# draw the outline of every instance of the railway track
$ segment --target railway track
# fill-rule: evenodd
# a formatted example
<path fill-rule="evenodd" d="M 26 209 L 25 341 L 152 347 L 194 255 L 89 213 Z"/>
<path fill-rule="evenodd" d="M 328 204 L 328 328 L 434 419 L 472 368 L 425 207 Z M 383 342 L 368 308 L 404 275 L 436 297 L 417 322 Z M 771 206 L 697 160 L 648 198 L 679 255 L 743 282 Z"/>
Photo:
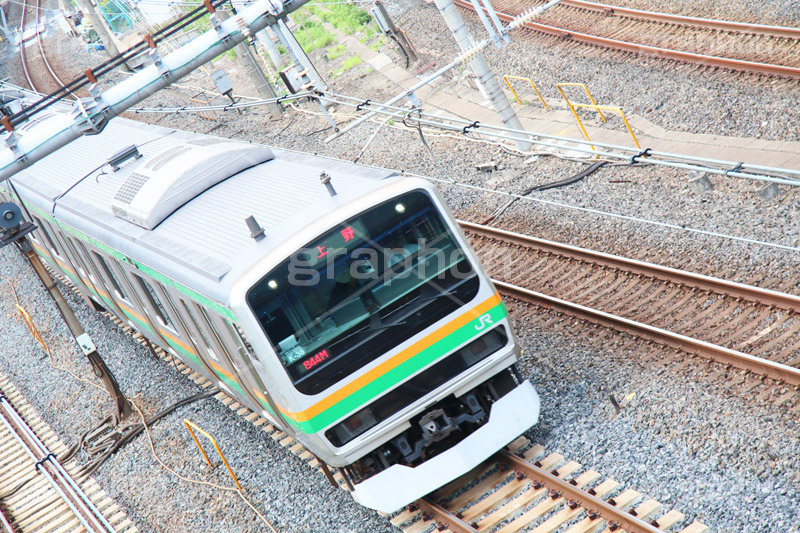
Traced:
<path fill-rule="evenodd" d="M 41 18 L 41 0 L 24 0 L 23 2 L 20 26 L 20 34 L 24 36 L 26 31 L 26 25 L 31 22 L 31 16 L 34 20 L 33 36 L 20 42 L 20 56 L 24 74 L 28 84 L 32 90 L 42 94 L 49 94 L 62 87 L 64 83 L 59 77 L 48 60 L 41 33 L 45 30 Z"/>
<path fill-rule="evenodd" d="M 62 465 L 57 456 L 65 453 L 68 449 L 36 414 L 6 377 L 0 374 L 0 532 L 9 533 L 42 532 L 119 532 L 134 533 L 138 531 L 126 515 L 105 493 L 92 478 L 82 479 L 74 460 Z"/>
<path fill-rule="evenodd" d="M 687 521 L 686 516 L 677 510 L 665 511 L 663 505 L 611 479 L 600 481 L 601 475 L 557 454 L 546 454 L 541 446 L 532 444 L 524 437 L 520 437 L 481 466 L 389 518 L 391 523 L 406 533 L 418 533 L 438 531 L 510 533 L 535 526 L 537 532 L 587 533 L 597 531 L 627 531 L 631 533 L 651 533 L 669 531 L 677 533 L 706 533 L 709 527 L 695 521 Z M 222 391 L 214 396 L 231 410 L 264 432 L 283 447 L 326 477 L 322 464 L 302 445 L 258 414 L 229 397 Z M 212 388 L 214 384 L 160 348 L 154 347 L 157 355 L 179 372 L 203 388 Z M 109 319 L 140 343 L 146 346 L 144 338 L 124 322 L 111 314 L 105 314 Z M 332 474 L 335 483 L 341 490 L 351 490 L 338 471 Z"/>
<path fill-rule="evenodd" d="M 473 223 L 460 222 L 485 265 L 496 265 L 492 273 L 500 290 L 515 298 L 678 349 L 795 386 L 800 385 L 800 297 L 552 242 Z M 796 390 L 789 390 L 781 400 L 786 401 L 796 397 Z"/>
<path fill-rule="evenodd" d="M 477 468 L 392 516 L 387 516 L 391 523 L 406 533 L 429 533 L 435 531 L 509 533 L 519 531 L 578 533 L 625 531 L 632 533 L 706 533 L 710 528 L 699 522 L 691 520 L 677 510 L 665 510 L 662 504 L 611 479 L 600 480 L 601 475 L 557 454 L 546 454 L 543 447 L 531 443 L 522 436 Z M 234 412 L 261 430 L 276 442 L 319 472 L 341 490 L 351 490 L 340 472 L 329 472 L 319 460 L 301 444 L 260 415 L 220 391 L 214 397 Z M 202 388 L 212 389 L 214 384 L 161 348 L 148 343 L 142 335 L 114 315 L 106 312 L 105 316 L 119 328 Z M 80 298 L 81 294 L 69 281 L 47 268 Z"/>
<path fill-rule="evenodd" d="M 793 78 L 800 78 L 800 56 L 796 53 L 800 42 L 800 29 L 794 28 L 750 24 L 689 17 L 644 11 L 579 0 L 563 0 L 559 6 L 550 10 L 538 21 L 527 24 L 525 28 L 561 39 L 569 39 L 574 42 L 716 68 Z M 493 3 L 501 19 L 508 21 L 525 10 L 540 3 L 532 1 L 498 0 Z M 468 9 L 474 9 L 470 0 L 455 0 L 456 4 Z"/>
<path fill-rule="evenodd" d="M 520 437 L 481 466 L 393 517 L 390 521 L 407 533 L 420 533 L 424 531 L 451 531 L 455 533 L 474 533 L 490 531 L 494 533 L 510 533 L 523 530 L 539 533 L 552 532 L 576 533 L 626 531 L 632 533 L 653 533 L 667 531 L 686 533 L 702 533 L 710 530 L 707 526 L 696 521 L 686 524 L 686 515 L 676 510 L 665 510 L 662 504 L 631 489 L 626 489 L 613 479 L 602 480 L 600 474 L 558 454 L 547 454 L 543 448 Z"/>

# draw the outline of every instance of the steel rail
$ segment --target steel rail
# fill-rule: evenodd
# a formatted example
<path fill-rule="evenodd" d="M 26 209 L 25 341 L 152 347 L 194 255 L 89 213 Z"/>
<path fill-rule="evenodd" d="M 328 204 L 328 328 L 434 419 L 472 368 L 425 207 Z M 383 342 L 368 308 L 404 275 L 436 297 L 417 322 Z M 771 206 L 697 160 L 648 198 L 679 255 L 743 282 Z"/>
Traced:
<path fill-rule="evenodd" d="M 0 390 L 0 421 L 7 429 L 22 449 L 34 463 L 35 470 L 43 476 L 85 529 L 89 532 L 113 533 L 115 530 L 75 481 L 17 411 L 7 397 Z"/>
<path fill-rule="evenodd" d="M 567 481 L 527 461 L 505 451 L 495 453 L 495 459 L 500 462 L 504 462 L 514 469 L 522 472 L 528 477 L 539 482 L 546 487 L 557 492 L 563 498 L 577 502 L 584 509 L 593 511 L 608 522 L 608 529 L 612 531 L 618 529 L 633 533 L 664 533 L 658 527 L 642 520 L 602 499 L 595 496 L 571 484 Z M 618 526 L 613 528 L 612 523 Z"/>
<path fill-rule="evenodd" d="M 458 222 L 465 231 L 491 239 L 497 239 L 515 244 L 561 255 L 574 259 L 630 272 L 719 294 L 742 299 L 795 312 L 800 313 L 800 296 L 770 290 L 713 277 L 654 264 L 547 240 L 479 224 L 459 220 Z"/>
<path fill-rule="evenodd" d="M 479 530 L 474 528 L 462 520 L 459 516 L 452 513 L 443 507 L 426 497 L 415 502 L 423 514 L 423 521 L 426 521 L 425 517 L 426 513 L 432 519 L 436 521 L 438 530 L 438 524 L 442 524 L 449 531 L 456 533 L 478 533 Z"/>
<path fill-rule="evenodd" d="M 778 363 L 656 327 L 547 295 L 498 280 L 492 280 L 503 294 L 547 309 L 551 309 L 612 329 L 703 357 L 795 386 L 800 385 L 800 369 Z"/>
<path fill-rule="evenodd" d="M 6 533 L 17 533 L 7 518 L 3 513 L 0 507 L 0 530 Z"/>
<path fill-rule="evenodd" d="M 63 88 L 64 83 L 55 72 L 47 58 L 43 45 L 43 41 L 39 29 L 41 13 L 41 0 L 37 0 L 35 9 L 36 13 L 35 23 L 36 39 L 39 50 L 45 67 L 54 81 Z M 28 82 L 32 90 L 38 93 L 43 92 L 35 86 L 29 70 L 28 59 L 25 53 L 25 41 L 20 44 L 20 52 L 23 71 Z M 20 33 L 24 32 L 24 27 L 26 15 L 26 10 L 29 0 L 25 0 L 22 7 L 23 13 L 22 13 Z M 70 90 L 67 91 L 70 95 L 75 96 Z"/>
<path fill-rule="evenodd" d="M 619 15 L 625 17 L 656 22 L 699 27 L 717 30 L 746 33 L 759 35 L 800 39 L 800 28 L 755 24 L 714 19 L 700 18 L 657 12 L 653 12 L 581 0 L 562 0 L 561 4 L 564 5 L 610 15 Z"/>
<path fill-rule="evenodd" d="M 662 48 L 601 37 L 534 22 L 529 22 L 524 25 L 529 29 L 557 37 L 570 39 L 592 45 L 615 49 L 653 57 L 664 58 L 739 71 L 760 73 L 792 78 L 800 78 L 800 68 L 712 56 L 707 55 Z M 467 0 L 453 0 L 459 6 L 472 10 L 471 2 Z M 498 11 L 498 16 L 505 21 L 513 20 L 515 16 Z"/>

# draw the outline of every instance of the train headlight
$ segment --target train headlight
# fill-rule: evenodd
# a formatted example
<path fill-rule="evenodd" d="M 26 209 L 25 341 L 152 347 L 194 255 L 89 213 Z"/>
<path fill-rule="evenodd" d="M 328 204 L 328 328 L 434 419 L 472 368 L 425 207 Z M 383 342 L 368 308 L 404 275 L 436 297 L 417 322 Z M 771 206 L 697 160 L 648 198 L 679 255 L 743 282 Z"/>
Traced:
<path fill-rule="evenodd" d="M 405 213 L 406 209 L 405 205 L 401 203 L 397 203 L 399 204 L 396 204 L 395 209 L 398 213 L 402 214 Z"/>
<path fill-rule="evenodd" d="M 275 280 L 271 280 L 268 282 L 268 286 L 272 289 L 277 289 L 278 285 L 278 284 Z"/>
<path fill-rule="evenodd" d="M 378 419 L 375 415 L 370 407 L 366 407 L 350 416 L 338 424 L 334 426 L 325 433 L 333 445 L 339 447 L 367 431 L 378 423 Z"/>

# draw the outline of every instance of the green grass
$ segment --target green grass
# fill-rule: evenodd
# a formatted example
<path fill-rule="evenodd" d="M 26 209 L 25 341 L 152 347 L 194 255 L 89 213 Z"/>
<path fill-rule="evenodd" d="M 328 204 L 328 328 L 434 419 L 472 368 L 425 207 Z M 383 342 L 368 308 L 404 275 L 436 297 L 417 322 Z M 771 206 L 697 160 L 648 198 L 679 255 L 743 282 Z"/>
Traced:
<path fill-rule="evenodd" d="M 344 45 L 338 45 L 327 50 L 327 58 L 330 60 L 334 60 L 343 55 L 346 49 Z"/>
<path fill-rule="evenodd" d="M 306 53 L 319 49 L 324 48 L 336 42 L 335 37 L 330 33 L 319 23 L 309 19 L 303 21 L 302 27 L 295 32 L 295 36 L 298 42 Z"/>
<path fill-rule="evenodd" d="M 333 72 L 331 76 L 335 79 L 342 75 L 345 72 L 363 63 L 363 61 L 358 55 L 352 56 L 344 60 L 340 68 Z"/>
<path fill-rule="evenodd" d="M 353 56 L 348 58 L 343 62 L 342 67 L 343 71 L 348 70 L 358 65 L 363 63 L 362 59 L 358 56 Z"/>
<path fill-rule="evenodd" d="M 386 40 L 383 36 L 379 37 L 376 41 L 369 45 L 369 48 L 373 50 L 374 51 L 378 51 L 381 47 L 385 45 L 387 41 Z"/>
<path fill-rule="evenodd" d="M 295 21 L 300 22 L 307 25 L 310 20 L 310 16 L 314 15 L 323 21 L 330 24 L 340 31 L 349 35 L 361 31 L 370 31 L 370 37 L 377 32 L 372 23 L 372 17 L 368 12 L 354 5 L 350 4 L 338 3 L 342 0 L 318 0 L 323 4 L 333 2 L 328 5 L 321 6 L 319 5 L 311 6 L 307 5 L 296 12 L 293 16 Z"/>

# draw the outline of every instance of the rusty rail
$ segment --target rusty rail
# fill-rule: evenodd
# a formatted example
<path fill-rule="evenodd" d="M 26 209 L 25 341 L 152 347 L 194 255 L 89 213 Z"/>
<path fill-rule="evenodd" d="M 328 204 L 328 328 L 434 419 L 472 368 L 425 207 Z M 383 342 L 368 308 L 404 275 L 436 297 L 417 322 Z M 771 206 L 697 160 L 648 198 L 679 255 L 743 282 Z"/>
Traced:
<path fill-rule="evenodd" d="M 580 0 L 563 0 L 560 4 L 610 15 L 619 15 L 625 17 L 662 23 L 667 22 L 682 25 L 706 28 L 715 30 L 737 32 L 778 37 L 784 37 L 800 39 L 800 28 L 745 23 L 712 19 L 699 18 L 656 12 L 652 12 Z"/>
<path fill-rule="evenodd" d="M 787 66 L 712 56 L 663 48 L 606 38 L 533 22 L 528 22 L 525 27 L 533 30 L 560 38 L 566 38 L 596 46 L 600 46 L 638 54 L 657 57 L 746 72 L 754 72 L 792 78 L 800 78 L 800 68 Z M 472 10 L 472 3 L 466 0 L 453 0 L 459 6 Z M 499 18 L 505 21 L 511 21 L 515 15 L 497 11 Z M 651 13 L 652 16 L 657 16 L 657 13 Z M 671 22 L 667 20 L 659 20 L 663 22 Z"/>
<path fill-rule="evenodd" d="M 659 528 L 636 517 L 631 514 L 620 509 L 608 502 L 572 485 L 567 481 L 527 461 L 509 453 L 503 451 L 496 453 L 496 459 L 506 463 L 513 468 L 524 473 L 528 477 L 539 482 L 546 487 L 557 492 L 560 496 L 576 502 L 585 509 L 593 511 L 608 522 L 608 528 L 612 531 L 618 529 L 633 533 L 663 533 Z M 617 527 L 612 527 L 612 523 Z"/>
<path fill-rule="evenodd" d="M 503 240 L 512 243 L 562 255 L 573 259 L 624 270 L 629 272 L 684 285 L 730 297 L 739 298 L 800 313 L 800 296 L 774 291 L 699 274 L 577 247 L 487 226 L 464 221 L 458 222 L 465 231 L 484 237 Z"/>
<path fill-rule="evenodd" d="M 424 498 L 417 501 L 415 505 L 418 505 L 423 517 L 423 521 L 436 520 L 437 530 L 441 526 L 454 533 L 478 533 L 479 530 L 474 528 L 465 522 L 457 515 L 452 513 L 443 507 L 428 498 Z"/>
<path fill-rule="evenodd" d="M 777 380 L 795 386 L 800 385 L 800 369 L 774 362 L 666 330 L 543 294 L 497 280 L 492 280 L 501 293 L 548 309 L 552 309 L 612 329 L 664 345 Z"/>
<path fill-rule="evenodd" d="M 41 5 L 41 0 L 36 0 L 35 7 L 33 4 L 29 4 L 30 0 L 24 0 L 22 7 L 21 22 L 21 31 L 24 30 L 26 20 L 27 10 L 30 8 L 35 11 L 35 28 L 36 32 L 35 37 L 38 49 L 44 65 L 52 80 L 57 84 L 58 88 L 63 87 L 64 83 L 58 76 L 47 58 L 44 48 L 41 33 L 39 30 L 41 14 L 42 10 Z M 24 41 L 20 45 L 20 57 L 24 74 L 33 92 L 46 93 L 46 89 L 35 85 L 29 64 L 29 59 L 26 53 L 26 47 Z M 67 91 L 71 95 L 75 96 L 71 91 Z"/>

